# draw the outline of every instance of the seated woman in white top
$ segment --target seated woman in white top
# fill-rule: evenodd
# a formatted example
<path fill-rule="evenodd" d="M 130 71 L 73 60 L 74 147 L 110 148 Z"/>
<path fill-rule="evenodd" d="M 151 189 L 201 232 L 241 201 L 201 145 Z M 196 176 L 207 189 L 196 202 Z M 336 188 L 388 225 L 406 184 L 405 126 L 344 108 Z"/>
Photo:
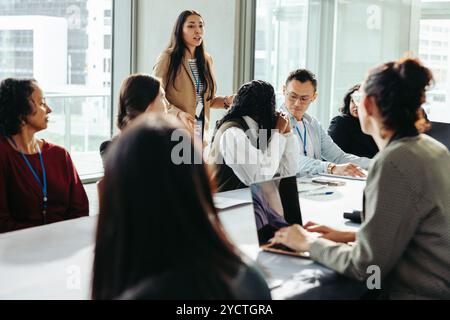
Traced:
<path fill-rule="evenodd" d="M 212 166 L 212 175 L 215 180 L 219 192 L 243 188 L 255 182 L 272 179 L 275 175 L 286 176 L 295 175 L 298 170 L 299 156 L 299 148 L 297 140 L 291 131 L 291 127 L 287 115 L 276 111 L 274 88 L 269 83 L 255 80 L 242 86 L 239 90 L 232 106 L 227 114 L 217 123 L 208 159 L 208 163 Z"/>

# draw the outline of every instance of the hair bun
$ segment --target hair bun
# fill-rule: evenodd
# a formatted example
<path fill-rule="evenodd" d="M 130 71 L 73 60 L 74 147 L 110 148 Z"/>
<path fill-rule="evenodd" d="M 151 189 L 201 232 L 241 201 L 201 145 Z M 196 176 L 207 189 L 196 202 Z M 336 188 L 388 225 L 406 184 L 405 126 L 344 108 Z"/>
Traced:
<path fill-rule="evenodd" d="M 414 90 L 418 90 L 423 91 L 430 85 L 433 80 L 433 76 L 430 70 L 422 65 L 420 61 L 416 59 L 408 58 L 396 63 L 395 69 L 396 69 L 402 82 L 408 87 Z"/>

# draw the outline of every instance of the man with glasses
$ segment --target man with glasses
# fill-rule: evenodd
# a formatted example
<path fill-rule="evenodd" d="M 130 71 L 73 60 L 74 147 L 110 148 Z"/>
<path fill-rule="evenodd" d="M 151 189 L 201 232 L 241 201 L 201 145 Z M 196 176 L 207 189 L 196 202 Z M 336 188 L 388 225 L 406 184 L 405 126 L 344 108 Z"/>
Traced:
<path fill-rule="evenodd" d="M 361 157 L 346 153 L 336 145 L 317 120 L 306 113 L 309 107 L 317 98 L 317 81 L 314 75 L 309 71 L 304 69 L 300 69 L 293 72 L 289 75 L 283 88 L 283 93 L 285 101 L 281 109 L 289 114 L 293 131 L 297 136 L 299 140 L 301 150 L 299 171 L 300 175 L 312 175 L 321 173 L 325 173 L 346 176 L 364 177 L 365 175 L 361 168 L 367 169 L 371 161 L 370 159 Z"/>

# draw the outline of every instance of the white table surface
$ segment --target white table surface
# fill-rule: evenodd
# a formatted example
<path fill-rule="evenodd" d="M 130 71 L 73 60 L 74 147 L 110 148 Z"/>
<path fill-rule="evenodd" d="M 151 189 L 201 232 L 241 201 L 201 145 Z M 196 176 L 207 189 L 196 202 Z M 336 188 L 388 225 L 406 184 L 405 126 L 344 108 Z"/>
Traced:
<path fill-rule="evenodd" d="M 0 234 L 0 299 L 88 299 L 90 295 L 91 274 L 97 215 L 4 234 Z M 235 242 L 243 252 L 258 263 L 267 274 L 268 280 L 280 282 L 281 286 L 272 290 L 273 299 L 287 299 L 323 285 L 317 278 L 325 276 L 335 276 L 334 272 L 309 260 L 263 252 L 259 250 L 252 205 L 245 204 L 222 210 L 219 216 L 231 240 Z M 346 186 L 330 188 L 334 191 L 334 195 L 307 197 L 300 193 L 300 200 L 303 222 L 313 221 L 344 230 L 357 230 L 358 225 L 347 222 L 342 216 L 343 212 L 362 208 L 362 196 L 365 183 L 360 181 L 343 180 Z M 220 194 L 220 196 L 250 200 L 250 190 L 244 189 Z M 92 204 L 96 208 L 95 192 L 88 193 Z"/>

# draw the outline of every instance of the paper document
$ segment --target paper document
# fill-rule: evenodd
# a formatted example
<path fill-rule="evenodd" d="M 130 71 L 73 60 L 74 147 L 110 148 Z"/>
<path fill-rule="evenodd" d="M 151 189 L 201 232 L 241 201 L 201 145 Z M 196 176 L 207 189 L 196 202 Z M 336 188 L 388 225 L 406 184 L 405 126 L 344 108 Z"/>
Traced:
<path fill-rule="evenodd" d="M 242 190 L 237 190 L 214 194 L 214 202 L 217 209 L 224 209 L 240 205 L 247 204 L 252 204 L 252 199 L 249 190 L 245 190 L 241 189 Z"/>
<path fill-rule="evenodd" d="M 307 193 L 319 190 L 328 187 L 328 186 L 323 185 L 319 185 L 310 183 L 297 183 L 298 193 Z"/>
<path fill-rule="evenodd" d="M 320 176 L 323 176 L 333 178 L 338 178 L 351 180 L 366 181 L 367 179 L 367 177 L 362 177 L 344 176 L 332 174 L 319 173 Z"/>

